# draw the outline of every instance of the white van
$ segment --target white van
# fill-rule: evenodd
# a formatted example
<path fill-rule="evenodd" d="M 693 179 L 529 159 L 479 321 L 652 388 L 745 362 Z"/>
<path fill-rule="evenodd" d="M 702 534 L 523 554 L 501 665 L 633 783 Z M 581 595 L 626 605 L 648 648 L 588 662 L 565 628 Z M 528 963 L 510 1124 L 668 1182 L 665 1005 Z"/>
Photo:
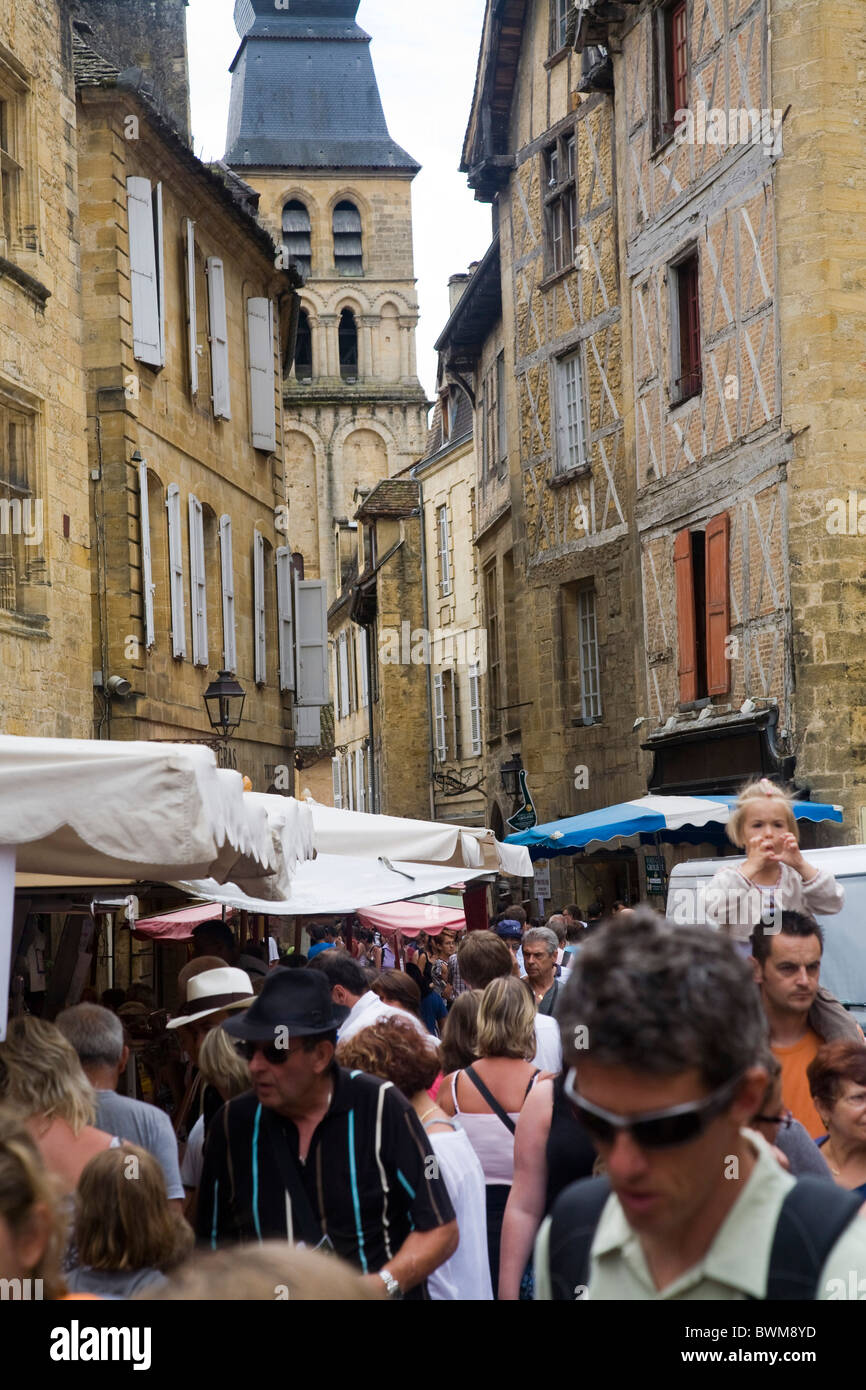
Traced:
<path fill-rule="evenodd" d="M 840 914 L 817 917 L 824 931 L 825 941 L 820 983 L 832 992 L 852 1013 L 863 1027 L 866 1022 L 866 844 L 805 851 L 808 863 L 829 871 L 845 890 L 845 902 Z M 696 923 L 706 925 L 704 910 L 706 887 L 720 866 L 737 867 L 745 861 L 745 855 L 714 859 L 685 861 L 675 866 L 670 873 L 667 906 L 668 916 L 679 924 Z"/>

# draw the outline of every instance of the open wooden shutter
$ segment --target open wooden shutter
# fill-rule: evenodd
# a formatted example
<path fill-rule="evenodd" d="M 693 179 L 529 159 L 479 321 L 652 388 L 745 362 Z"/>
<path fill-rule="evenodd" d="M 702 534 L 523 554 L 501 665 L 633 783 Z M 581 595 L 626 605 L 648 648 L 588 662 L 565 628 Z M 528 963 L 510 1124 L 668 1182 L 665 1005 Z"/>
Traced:
<path fill-rule="evenodd" d="M 181 517 L 179 488 L 177 484 L 172 484 L 167 488 L 166 499 L 170 579 L 170 590 L 172 629 L 172 653 L 175 658 L 186 658 L 185 617 Z"/>
<path fill-rule="evenodd" d="M 213 415 L 218 418 L 231 419 L 229 370 L 224 265 L 221 259 L 211 257 L 207 261 L 212 382 Z"/>
<path fill-rule="evenodd" d="M 166 313 L 164 232 L 162 183 L 158 182 L 154 188 L 153 205 L 153 229 L 155 252 L 156 279 L 158 306 L 160 365 L 164 365 L 166 360 L 166 335 L 165 331 Z"/>
<path fill-rule="evenodd" d="M 678 668 L 680 703 L 688 703 L 697 699 L 698 682 L 693 560 L 691 532 L 687 529 L 677 533 L 674 546 L 674 563 L 676 586 L 678 644 Z"/>
<path fill-rule="evenodd" d="M 348 642 L 348 636 L 345 631 L 339 634 L 338 643 L 340 679 L 340 699 L 343 717 L 348 716 L 351 712 L 349 681 Z"/>
<path fill-rule="evenodd" d="M 350 810 L 355 810 L 354 784 L 354 761 L 352 753 L 350 752 L 346 755 L 345 770 L 345 776 L 347 799 L 347 808 Z"/>
<path fill-rule="evenodd" d="M 247 302 L 252 440 L 254 448 L 270 452 L 276 449 L 276 426 L 273 305 L 271 300 L 266 298 L 249 298 Z"/>
<path fill-rule="evenodd" d="M 355 774 L 357 809 L 362 812 L 367 810 L 366 799 L 366 791 L 364 771 L 364 749 L 359 745 L 355 751 Z"/>
<path fill-rule="evenodd" d="M 725 512 L 708 521 L 705 536 L 707 686 L 709 695 L 726 694 L 730 691 L 730 663 L 726 650 L 730 624 L 729 595 L 729 546 L 730 524 L 729 514 Z"/>
<path fill-rule="evenodd" d="M 220 518 L 219 527 L 221 567 L 222 608 L 223 624 L 223 653 L 224 669 L 235 674 L 237 667 L 235 603 L 233 572 L 232 525 L 230 516 L 225 514 Z"/>
<path fill-rule="evenodd" d="M 435 673 L 433 679 L 435 746 L 436 761 L 443 764 L 447 758 L 447 745 L 444 682 L 443 673 Z"/>
<path fill-rule="evenodd" d="M 266 658 L 266 629 L 264 563 L 264 537 L 256 530 L 254 534 L 253 576 L 254 582 L 254 616 L 255 684 L 262 684 L 266 682 L 267 663 Z"/>
<path fill-rule="evenodd" d="M 139 466 L 140 512 L 142 572 L 142 583 L 144 606 L 145 649 L 153 648 L 155 641 L 154 604 L 154 594 L 155 588 L 152 577 L 152 561 L 150 529 L 147 463 L 143 459 Z"/>
<path fill-rule="evenodd" d="M 329 704 L 327 649 L 327 586 L 325 580 L 299 580 L 296 570 L 295 577 L 296 684 L 296 702 L 300 705 L 312 705 L 323 706 Z"/>
<path fill-rule="evenodd" d="M 127 199 L 134 358 L 155 367 L 161 367 L 164 361 L 162 345 L 160 297 L 152 188 L 149 180 L 131 175 L 127 180 Z"/>
<path fill-rule="evenodd" d="M 191 395 L 196 396 L 198 389 L 197 317 L 195 246 L 195 223 L 187 218 L 186 225 L 186 260 L 189 362 Z"/>
<path fill-rule="evenodd" d="M 208 647 L 205 560 L 202 503 L 192 494 L 188 498 L 189 520 L 189 548 L 190 552 L 193 661 L 196 666 L 208 666 Z"/>
<path fill-rule="evenodd" d="M 470 724 L 471 753 L 474 757 L 481 753 L 481 725 L 480 704 L 479 669 L 477 665 L 472 665 L 469 670 Z"/>
<path fill-rule="evenodd" d="M 359 637 L 360 693 L 360 700 L 361 708 L 367 708 L 369 704 L 369 674 L 367 640 L 367 630 L 362 628 Z"/>
<path fill-rule="evenodd" d="M 342 808 L 343 801 L 342 796 L 342 777 L 341 760 L 338 755 L 332 758 L 333 804 L 335 808 Z"/>
<path fill-rule="evenodd" d="M 291 550 L 287 547 L 279 547 L 276 552 L 277 598 L 279 645 L 280 688 L 284 691 L 294 690 L 294 646 L 292 604 L 292 575 Z"/>

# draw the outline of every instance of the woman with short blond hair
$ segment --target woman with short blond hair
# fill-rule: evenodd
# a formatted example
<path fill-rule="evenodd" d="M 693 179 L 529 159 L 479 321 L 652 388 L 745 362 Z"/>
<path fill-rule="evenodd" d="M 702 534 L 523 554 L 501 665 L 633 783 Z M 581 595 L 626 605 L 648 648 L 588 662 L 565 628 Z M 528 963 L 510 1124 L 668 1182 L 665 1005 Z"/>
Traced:
<path fill-rule="evenodd" d="M 68 1195 L 73 1193 L 83 1170 L 89 1160 L 119 1141 L 93 1126 L 96 1113 L 95 1092 L 86 1077 L 77 1054 L 71 1044 L 54 1024 L 30 1016 L 10 1020 L 6 1039 L 0 1046 L 0 1100 L 18 1111 L 37 1146 L 47 1169 L 57 1178 L 63 1191 Z"/>
<path fill-rule="evenodd" d="M 526 1099 L 541 1074 L 528 1059 L 535 1053 L 535 1004 L 526 986 L 512 975 L 493 980 L 484 991 L 479 1005 L 476 1047 L 479 1061 L 444 1078 L 438 1096 L 440 1106 L 447 1114 L 458 1116 L 481 1162 L 486 1188 L 488 1252 L 494 1297 L 497 1297 L 502 1221 L 514 1173 L 514 1136 L 517 1119 Z"/>

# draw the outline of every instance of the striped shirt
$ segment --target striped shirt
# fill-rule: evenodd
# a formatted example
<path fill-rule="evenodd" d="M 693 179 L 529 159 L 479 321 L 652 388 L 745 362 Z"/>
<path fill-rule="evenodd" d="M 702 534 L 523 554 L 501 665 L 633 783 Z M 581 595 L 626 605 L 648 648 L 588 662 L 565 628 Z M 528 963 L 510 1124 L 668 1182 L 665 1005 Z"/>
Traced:
<path fill-rule="evenodd" d="M 332 1104 L 313 1134 L 306 1162 L 299 1159 L 297 1130 L 292 1121 L 262 1107 L 252 1092 L 226 1103 L 209 1128 L 197 1212 L 197 1231 L 200 1241 L 215 1248 L 225 1243 L 285 1239 L 313 1243 L 326 1236 L 334 1250 L 365 1273 L 378 1271 L 393 1257 L 413 1230 L 427 1231 L 455 1220 L 453 1208 L 428 1139 L 411 1105 L 391 1083 L 335 1066 Z M 426 1297 L 423 1286 L 408 1296 Z M 310 1240 L 310 1215 L 316 1228 Z"/>

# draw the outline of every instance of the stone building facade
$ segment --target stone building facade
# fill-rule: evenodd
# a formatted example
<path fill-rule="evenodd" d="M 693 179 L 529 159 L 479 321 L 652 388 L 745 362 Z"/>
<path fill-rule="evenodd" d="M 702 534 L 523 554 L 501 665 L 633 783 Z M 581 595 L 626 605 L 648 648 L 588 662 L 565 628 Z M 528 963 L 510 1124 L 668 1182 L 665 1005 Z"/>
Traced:
<path fill-rule="evenodd" d="M 857 499 L 866 477 L 863 441 L 854 426 L 863 312 L 855 221 L 864 196 L 864 100 L 849 57 L 864 44 L 862 25 L 846 5 L 773 5 L 754 0 L 718 5 L 642 2 L 612 27 L 610 7 L 588 6 L 582 18 L 577 44 L 608 44 L 613 54 L 620 181 L 625 377 L 633 409 L 627 413 L 624 441 L 633 463 L 643 611 L 645 748 L 653 755 L 650 788 L 670 792 L 732 791 L 749 774 L 762 773 L 793 781 L 801 794 L 844 806 L 843 838 L 864 840 L 863 687 L 859 640 L 866 619 Z"/>
<path fill-rule="evenodd" d="M 23 0 L 0 11 L 0 732 L 38 736 L 88 737 L 92 711 L 89 490 L 82 338 L 80 229 L 75 98 L 70 7 L 55 0 Z"/>
<path fill-rule="evenodd" d="M 83 194 L 83 275 L 94 552 L 94 648 L 97 735 L 116 738 L 201 740 L 210 733 L 202 695 L 220 669 L 233 673 L 247 692 L 243 722 L 230 747 L 231 763 L 250 776 L 256 789 L 291 789 L 292 708 L 296 671 L 292 614 L 300 625 L 299 590 L 286 535 L 287 498 L 282 448 L 281 347 L 287 340 L 295 296 L 289 273 L 276 267 L 277 247 L 236 198 L 231 181 L 203 165 L 142 92 L 120 82 L 117 67 L 95 48 L 99 36 L 75 37 L 80 141 L 79 172 Z M 126 699 L 111 694 L 111 677 L 130 683 Z M 324 607 L 320 593 L 321 665 L 325 662 Z"/>
<path fill-rule="evenodd" d="M 576 11 L 553 0 L 493 0 L 487 5 L 475 93 L 463 153 L 463 167 L 478 198 L 494 203 L 501 288 L 501 337 L 485 337 L 476 375 L 477 428 L 506 434 L 506 445 L 487 465 L 489 512 L 477 518 L 486 622 L 500 637 L 499 674 L 488 674 L 486 746 L 490 823 L 497 827 L 513 808 L 499 804 L 499 767 L 519 754 L 542 822 L 641 794 L 643 760 L 633 735 L 640 653 L 635 651 L 637 595 L 635 541 L 630 521 L 634 488 L 626 450 L 615 118 L 607 64 L 582 60 L 573 50 Z M 553 861 L 553 898 L 634 896 L 639 886 L 634 857 L 598 857 L 578 872 L 572 860 Z M 495 402 L 497 388 L 505 392 L 504 409 Z"/>
<path fill-rule="evenodd" d="M 259 192 L 261 217 L 303 276 L 294 366 L 285 386 L 287 472 L 293 546 L 304 553 L 307 574 L 328 579 L 330 602 L 334 602 L 334 524 L 350 520 L 353 495 L 415 462 L 425 449 L 427 402 L 417 376 L 415 341 L 418 307 L 413 265 L 411 187 L 419 165 L 389 137 L 369 50 L 370 37 L 355 24 L 358 0 L 301 0 L 284 13 L 268 0 L 238 0 L 234 15 L 242 43 L 234 62 L 226 161 Z"/>

